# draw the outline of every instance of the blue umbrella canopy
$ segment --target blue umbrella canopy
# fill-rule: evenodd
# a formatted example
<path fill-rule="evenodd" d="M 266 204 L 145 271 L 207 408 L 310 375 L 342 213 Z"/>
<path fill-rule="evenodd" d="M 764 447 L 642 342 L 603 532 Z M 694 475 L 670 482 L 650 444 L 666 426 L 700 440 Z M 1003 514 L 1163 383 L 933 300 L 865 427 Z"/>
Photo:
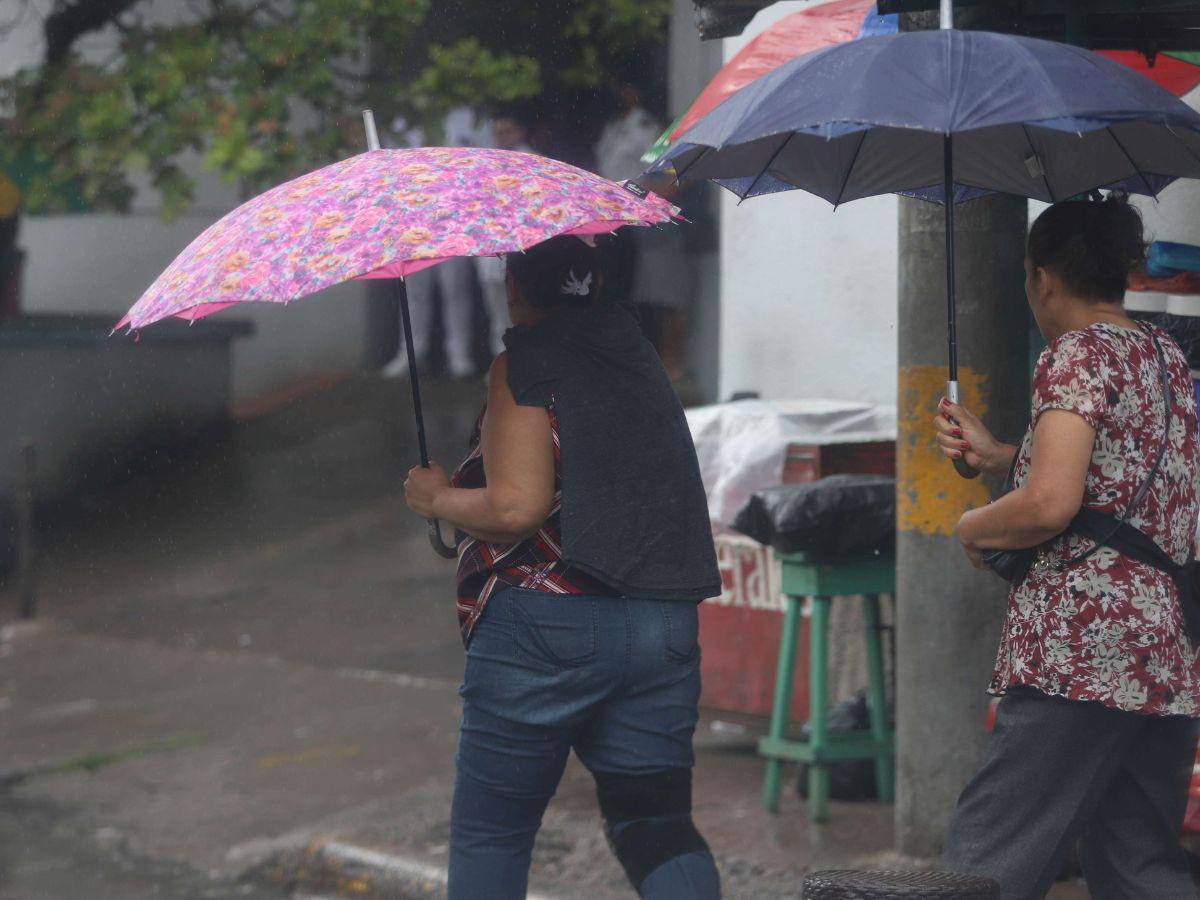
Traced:
<path fill-rule="evenodd" d="M 1053 203 L 1098 188 L 1117 188 L 1153 196 L 1177 177 L 1200 177 L 1200 115 L 1161 87 L 1120 64 L 1080 48 L 1031 38 L 947 28 L 866 38 L 820 49 L 793 59 L 729 97 L 688 130 L 647 172 L 715 181 L 743 198 L 801 188 L 836 204 L 884 193 L 903 193 L 944 204 L 946 212 L 946 256 L 949 398 L 959 403 L 954 262 L 954 208 L 956 203 L 999 191 Z M 964 478 L 979 475 L 958 458 L 954 466 Z"/>
<path fill-rule="evenodd" d="M 997 191 L 1053 202 L 1105 186 L 1153 195 L 1176 177 L 1200 177 L 1200 114 L 1146 78 L 1113 61 L 1078 47 L 1009 35 L 946 29 L 896 34 L 847 42 L 800 56 L 734 94 L 693 126 L 650 171 L 669 171 L 688 179 L 712 179 L 744 198 L 799 187 L 835 203 L 897 191 L 940 202 L 946 195 L 945 156 L 952 155 L 952 192 L 957 202 Z"/>

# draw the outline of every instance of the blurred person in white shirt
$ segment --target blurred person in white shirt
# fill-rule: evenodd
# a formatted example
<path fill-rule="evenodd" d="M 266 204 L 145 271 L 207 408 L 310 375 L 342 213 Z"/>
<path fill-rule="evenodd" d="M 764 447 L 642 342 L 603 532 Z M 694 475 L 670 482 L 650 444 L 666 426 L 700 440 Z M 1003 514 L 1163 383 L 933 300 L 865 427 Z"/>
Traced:
<path fill-rule="evenodd" d="M 430 348 L 433 317 L 433 297 L 435 286 L 440 290 L 447 363 L 450 374 L 457 378 L 472 377 L 477 371 L 472 354 L 472 308 L 475 274 L 473 261 L 465 257 L 451 259 L 407 277 L 405 281 L 409 296 L 414 353 L 418 367 L 424 367 Z M 490 142 L 490 129 L 480 122 L 474 109 L 460 107 L 448 112 L 443 121 L 443 147 L 486 147 Z M 412 128 L 401 118 L 392 123 L 392 131 L 399 143 L 412 147 L 425 145 L 426 136 L 420 129 Z M 405 377 L 408 373 L 407 352 L 402 338 L 396 356 L 381 370 L 386 377 Z"/>
<path fill-rule="evenodd" d="M 604 177 L 618 182 L 637 177 L 647 166 L 640 161 L 642 156 L 655 142 L 663 129 L 654 116 L 640 105 L 641 97 L 639 89 L 631 81 L 616 81 L 613 88 L 616 102 L 616 115 L 603 129 L 595 147 L 597 172 Z"/>

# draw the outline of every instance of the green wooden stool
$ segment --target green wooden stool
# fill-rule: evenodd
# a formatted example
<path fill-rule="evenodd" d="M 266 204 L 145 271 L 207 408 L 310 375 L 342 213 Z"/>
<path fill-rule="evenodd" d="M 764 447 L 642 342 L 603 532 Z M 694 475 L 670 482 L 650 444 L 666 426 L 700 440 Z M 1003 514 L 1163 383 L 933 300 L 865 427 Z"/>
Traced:
<path fill-rule="evenodd" d="M 826 820 L 829 789 L 829 763 L 843 760 L 874 759 L 879 799 L 891 802 L 894 792 L 894 736 L 888 724 L 885 680 L 880 625 L 879 594 L 895 592 L 895 558 L 880 556 L 826 563 L 805 554 L 782 555 L 782 590 L 787 598 L 787 609 L 781 638 L 775 694 L 769 735 L 758 742 L 758 754 L 767 758 L 763 803 L 772 813 L 778 810 L 784 761 L 809 763 L 808 797 L 810 817 L 817 822 Z M 829 734 L 828 728 L 827 671 L 830 608 L 834 597 L 865 596 L 866 623 L 865 634 L 869 680 L 870 731 Z M 806 742 L 787 738 L 803 597 L 812 597 L 810 637 L 810 737 Z"/>

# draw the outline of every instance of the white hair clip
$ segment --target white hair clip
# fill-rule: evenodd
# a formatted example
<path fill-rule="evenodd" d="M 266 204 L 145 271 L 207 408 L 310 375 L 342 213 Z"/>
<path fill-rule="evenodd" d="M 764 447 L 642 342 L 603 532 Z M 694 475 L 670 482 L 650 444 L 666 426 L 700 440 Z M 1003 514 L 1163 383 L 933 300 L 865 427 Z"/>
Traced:
<path fill-rule="evenodd" d="M 567 278 L 560 287 L 560 293 L 568 295 L 588 296 L 590 293 L 590 288 L 592 280 L 592 273 L 589 272 L 582 281 L 578 279 L 572 267 Z"/>

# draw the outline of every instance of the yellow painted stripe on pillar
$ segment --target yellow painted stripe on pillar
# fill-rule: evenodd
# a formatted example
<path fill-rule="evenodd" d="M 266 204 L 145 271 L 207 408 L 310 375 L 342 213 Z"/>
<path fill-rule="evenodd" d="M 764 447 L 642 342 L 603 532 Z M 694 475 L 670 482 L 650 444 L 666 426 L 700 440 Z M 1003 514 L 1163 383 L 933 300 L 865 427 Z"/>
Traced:
<path fill-rule="evenodd" d="M 964 480 L 937 448 L 933 420 L 946 390 L 946 369 L 942 366 L 920 365 L 901 368 L 899 372 L 897 458 L 897 529 L 932 535 L 952 535 L 959 517 L 969 508 L 982 506 L 991 499 L 982 479 Z M 987 412 L 983 389 L 986 377 L 969 369 L 960 368 L 959 375 L 963 405 L 981 417 Z"/>

